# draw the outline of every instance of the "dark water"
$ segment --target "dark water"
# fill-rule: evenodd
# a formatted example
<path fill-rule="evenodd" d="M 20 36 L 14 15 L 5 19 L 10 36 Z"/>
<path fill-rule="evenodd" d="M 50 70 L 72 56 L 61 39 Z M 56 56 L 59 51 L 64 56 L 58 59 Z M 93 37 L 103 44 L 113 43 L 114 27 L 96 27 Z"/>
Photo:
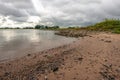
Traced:
<path fill-rule="evenodd" d="M 56 35 L 55 36 L 54 31 L 49 31 L 33 30 L 0 30 L 0 60 L 12 59 L 15 58 L 24 56 L 28 54 L 29 53 L 33 53 L 44 50 L 60 46 L 66 44 L 68 44 L 76 40 L 75 38 L 69 38 L 61 36 Z"/>

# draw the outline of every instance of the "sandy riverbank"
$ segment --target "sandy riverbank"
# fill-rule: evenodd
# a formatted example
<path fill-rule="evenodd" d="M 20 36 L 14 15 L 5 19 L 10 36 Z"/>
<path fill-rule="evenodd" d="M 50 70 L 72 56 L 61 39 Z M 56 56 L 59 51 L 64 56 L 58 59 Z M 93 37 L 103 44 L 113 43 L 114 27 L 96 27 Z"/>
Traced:
<path fill-rule="evenodd" d="M 47 78 L 46 80 L 120 80 L 120 39 L 120 35 L 116 34 L 98 33 L 96 34 L 91 34 L 91 35 L 80 38 L 78 38 L 78 40 L 68 45 L 60 46 L 62 47 L 55 48 L 37 53 L 33 55 L 28 54 L 28 55 L 20 59 L 15 60 L 13 61 L 9 61 L 5 63 L 1 63 L 0 66 L 0 80 L 45 80 L 45 78 Z"/>

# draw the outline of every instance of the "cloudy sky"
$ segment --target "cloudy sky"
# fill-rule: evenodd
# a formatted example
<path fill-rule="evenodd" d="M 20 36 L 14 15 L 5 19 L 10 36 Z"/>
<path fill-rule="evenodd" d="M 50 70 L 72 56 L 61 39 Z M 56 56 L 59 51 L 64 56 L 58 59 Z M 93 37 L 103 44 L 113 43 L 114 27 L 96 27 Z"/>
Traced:
<path fill-rule="evenodd" d="M 53 25 L 66 26 L 84 26 L 98 22 L 106 18 L 120 18 L 120 1 L 118 0 L 0 0 L 0 27 L 5 27 L 9 26 L 12 27 L 18 27 L 33 26 L 37 24 Z"/>

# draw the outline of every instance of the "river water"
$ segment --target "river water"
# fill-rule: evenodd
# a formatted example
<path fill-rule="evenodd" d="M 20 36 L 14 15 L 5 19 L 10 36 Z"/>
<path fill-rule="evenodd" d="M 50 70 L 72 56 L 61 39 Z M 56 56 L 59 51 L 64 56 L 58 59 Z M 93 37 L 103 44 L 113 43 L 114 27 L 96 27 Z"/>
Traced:
<path fill-rule="evenodd" d="M 72 42 L 76 40 L 75 38 L 66 37 L 60 36 L 53 34 L 55 33 L 54 31 L 50 31 L 36 30 L 23 30 L 25 29 L 21 30 L 11 30 L 7 29 L 5 30 L 0 30 L 0 61 L 10 59 L 21 57 L 22 57 L 28 54 L 34 53 L 48 49 L 60 46 L 71 43 Z"/>

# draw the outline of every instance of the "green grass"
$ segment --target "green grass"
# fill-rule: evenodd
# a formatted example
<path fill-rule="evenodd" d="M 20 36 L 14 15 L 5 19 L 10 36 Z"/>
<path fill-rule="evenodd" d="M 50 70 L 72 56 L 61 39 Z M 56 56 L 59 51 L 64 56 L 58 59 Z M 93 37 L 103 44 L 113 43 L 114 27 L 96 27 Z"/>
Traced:
<path fill-rule="evenodd" d="M 120 34 L 120 28 L 116 28 L 111 32 L 115 33 Z"/>
<path fill-rule="evenodd" d="M 103 21 L 94 25 L 86 27 L 85 29 L 95 31 L 109 31 L 115 33 L 119 33 L 120 35 L 120 20 L 111 19 L 107 19 Z"/>

